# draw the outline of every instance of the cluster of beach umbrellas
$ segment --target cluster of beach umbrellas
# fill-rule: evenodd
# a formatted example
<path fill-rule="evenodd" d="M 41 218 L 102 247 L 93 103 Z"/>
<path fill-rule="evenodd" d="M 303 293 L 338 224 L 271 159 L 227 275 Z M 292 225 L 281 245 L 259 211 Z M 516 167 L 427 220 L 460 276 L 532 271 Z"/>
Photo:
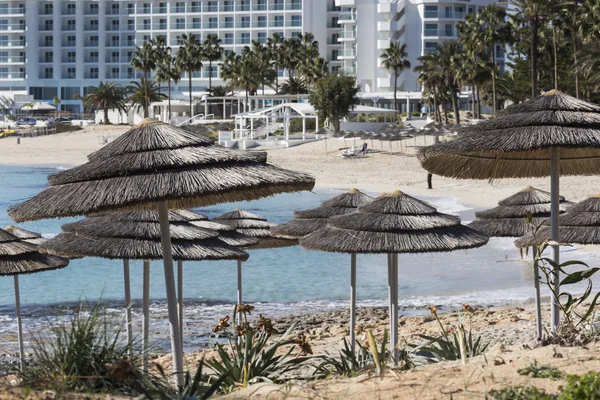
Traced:
<path fill-rule="evenodd" d="M 88 156 L 89 161 L 83 165 L 49 176 L 50 187 L 32 198 L 9 209 L 9 214 L 14 221 L 24 221 L 122 211 L 143 210 L 159 211 L 160 246 L 163 259 L 174 373 L 179 387 L 183 386 L 183 356 L 173 266 L 173 250 L 168 212 L 172 209 L 186 209 L 226 202 L 250 200 L 285 192 L 293 192 L 313 189 L 314 179 L 307 175 L 286 170 L 268 164 L 264 153 L 253 153 L 224 148 L 215 144 L 213 140 L 158 121 L 147 119 L 114 141 Z"/>
<path fill-rule="evenodd" d="M 494 119 L 483 121 L 478 124 L 461 128 L 456 139 L 421 149 L 418 156 L 423 167 L 430 173 L 441 176 L 464 179 L 487 179 L 550 177 L 551 194 L 550 235 L 553 261 L 559 265 L 559 243 L 561 239 L 559 228 L 560 201 L 559 182 L 561 175 L 600 175 L 600 106 L 580 100 L 555 90 L 552 90 L 529 101 L 509 106 Z M 560 272 L 556 268 L 553 275 L 553 291 L 551 309 L 551 330 L 555 334 L 560 321 L 559 295 L 560 291 Z"/>

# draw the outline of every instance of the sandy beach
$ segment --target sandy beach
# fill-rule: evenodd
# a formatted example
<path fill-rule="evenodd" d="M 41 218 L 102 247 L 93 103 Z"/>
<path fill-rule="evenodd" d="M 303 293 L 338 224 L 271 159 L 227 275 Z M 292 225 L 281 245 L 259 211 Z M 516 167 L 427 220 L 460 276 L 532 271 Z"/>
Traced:
<path fill-rule="evenodd" d="M 355 141 L 331 138 L 286 149 L 260 149 L 268 152 L 270 162 L 281 167 L 313 174 L 318 187 L 343 189 L 355 187 L 368 191 L 382 192 L 400 189 L 410 194 L 426 194 L 436 196 L 455 196 L 461 203 L 483 208 L 495 206 L 499 200 L 512 194 L 528 185 L 549 191 L 550 178 L 532 179 L 511 179 L 494 181 L 456 180 L 433 176 L 433 190 L 427 190 L 426 175 L 415 156 L 416 150 L 425 144 L 433 144 L 433 137 L 419 137 L 415 139 L 407 139 L 403 143 L 393 142 L 391 155 L 388 141 L 383 143 L 374 140 L 373 147 L 366 158 L 344 159 L 337 156 L 342 148 L 353 145 Z M 111 138 L 128 130 L 128 126 L 106 126 L 96 125 L 85 127 L 82 131 L 35 138 L 22 138 L 19 145 L 15 137 L 0 139 L 0 164 L 23 165 L 78 165 L 87 161 L 86 155 L 102 147 L 102 137 L 107 135 Z M 571 201 L 579 201 L 600 191 L 600 176 L 566 177 L 561 180 L 561 194 Z M 366 143 L 371 148 L 371 140 Z M 363 144 L 358 139 L 356 144 Z"/>
<path fill-rule="evenodd" d="M 404 372 L 390 372 L 382 379 L 365 374 L 355 378 L 334 378 L 316 381 L 308 380 L 287 385 L 257 384 L 231 394 L 227 398 L 238 399 L 251 397 L 274 399 L 362 399 L 369 398 L 390 399 L 394 398 L 411 399 L 483 399 L 490 389 L 516 385 L 536 386 L 554 394 L 566 381 L 566 374 L 578 374 L 600 368 L 600 344 L 593 343 L 586 347 L 563 348 L 556 346 L 539 347 L 535 339 L 534 313 L 531 304 L 522 306 L 483 308 L 476 311 L 471 320 L 473 331 L 491 344 L 485 356 L 476 357 L 463 366 L 459 361 L 426 365 Z M 376 142 L 366 158 L 344 159 L 337 156 L 340 149 L 354 144 L 352 140 L 329 139 L 286 149 L 267 149 L 270 162 L 281 167 L 313 174 L 319 187 L 345 189 L 354 187 L 371 192 L 387 192 L 399 189 L 408 193 L 456 197 L 460 203 L 480 208 L 493 207 L 500 200 L 529 185 L 549 191 L 550 179 L 514 179 L 491 182 L 453 180 L 434 176 L 432 190 L 427 190 L 426 175 L 414 154 L 420 146 L 433 143 L 433 137 L 406 140 L 403 144 L 394 142 L 391 155 L 389 144 Z M 19 145 L 16 138 L 0 139 L 0 165 L 77 165 L 86 162 L 88 154 L 102 147 L 105 134 L 112 138 L 130 128 L 122 126 L 90 126 L 81 131 L 36 138 L 22 138 Z M 315 354 L 336 355 L 347 332 L 348 311 L 335 311 L 328 314 L 281 318 L 276 322 L 278 328 L 283 328 L 297 322 L 297 333 L 307 333 Z M 571 201 L 579 201 L 600 191 L 600 176 L 566 177 L 561 180 L 561 194 Z M 414 344 L 418 334 L 439 334 L 437 322 L 425 311 L 420 315 L 400 318 L 400 333 L 406 342 Z M 387 312 L 382 309 L 360 308 L 358 321 L 359 329 L 372 329 L 379 337 L 387 326 Z M 557 367 L 565 375 L 558 379 L 534 379 L 518 374 L 517 370 L 536 362 Z M 193 369 L 201 357 L 215 355 L 210 350 L 186 354 L 187 367 Z M 453 313 L 442 313 L 443 324 L 455 325 L 458 317 Z M 170 355 L 155 360 L 168 368 Z M 549 311 L 546 307 L 544 314 L 547 319 Z"/>

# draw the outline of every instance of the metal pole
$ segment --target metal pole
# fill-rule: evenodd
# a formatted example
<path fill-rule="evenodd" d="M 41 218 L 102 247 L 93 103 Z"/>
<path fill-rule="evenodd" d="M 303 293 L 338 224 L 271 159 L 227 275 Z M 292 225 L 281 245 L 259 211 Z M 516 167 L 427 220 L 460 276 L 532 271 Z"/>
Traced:
<path fill-rule="evenodd" d="M 178 282 L 177 280 L 178 294 L 178 308 L 179 328 L 181 339 L 181 343 L 183 343 L 183 264 L 182 260 L 177 260 L 177 276 Z"/>
<path fill-rule="evenodd" d="M 394 290 L 392 277 L 393 273 L 393 258 L 391 254 L 388 254 L 388 280 L 389 302 L 389 336 L 390 334 L 389 349 L 391 355 L 393 351 L 393 342 L 391 338 L 393 334 L 393 301 L 394 303 L 393 294 L 393 290 Z"/>
<path fill-rule="evenodd" d="M 130 280 L 129 260 L 124 258 L 123 262 L 124 284 L 124 292 L 126 308 L 126 329 L 129 347 L 128 352 L 129 356 L 131 357 L 133 353 L 133 337 L 132 324 L 131 303 Z"/>
<path fill-rule="evenodd" d="M 149 288 L 150 284 L 150 261 L 144 259 L 143 266 L 143 331 L 142 354 L 143 352 L 142 367 L 143 373 L 147 375 L 149 366 L 148 364 L 149 354 L 149 302 L 150 292 Z"/>
<path fill-rule="evenodd" d="M 237 301 L 238 305 L 242 305 L 242 261 L 238 260 L 237 263 Z M 239 322 L 241 325 L 242 321 L 242 314 L 240 311 L 239 316 Z"/>
<path fill-rule="evenodd" d="M 391 324 L 392 328 L 391 337 L 392 357 L 395 362 L 399 361 L 398 360 L 398 351 L 397 347 L 398 343 L 398 255 L 393 253 L 392 258 L 392 282 L 393 288 L 392 311 L 392 317 Z"/>
<path fill-rule="evenodd" d="M 17 329 L 19 349 L 19 360 L 21 372 L 23 370 L 24 362 L 24 347 L 23 340 L 22 323 L 21 316 L 20 297 L 19 282 L 19 278 L 16 273 L 14 276 L 14 283 L 15 299 L 16 309 Z"/>
<path fill-rule="evenodd" d="M 534 270 L 534 279 L 535 297 L 536 315 L 537 337 L 539 341 L 543 335 L 542 326 L 541 303 L 540 287 L 540 283 L 539 268 L 537 258 L 537 249 L 535 245 L 533 247 L 533 256 L 534 262 L 533 266 Z"/>
<path fill-rule="evenodd" d="M 158 207 L 161 231 L 161 241 L 163 253 L 164 270 L 166 291 L 171 341 L 171 346 L 173 362 L 173 370 L 176 377 L 177 387 L 182 388 L 184 384 L 182 347 L 177 310 L 177 298 L 173 268 L 172 249 L 169 224 L 168 215 L 168 203 L 165 201 L 161 201 Z"/>
<path fill-rule="evenodd" d="M 355 338 L 356 316 L 356 253 L 351 253 L 351 275 L 350 308 L 350 339 L 352 352 L 356 351 L 355 350 L 355 344 L 356 340 Z"/>
<path fill-rule="evenodd" d="M 559 149 L 554 147 L 550 149 L 551 157 L 551 240 L 557 243 L 559 242 L 559 182 L 560 173 L 559 166 L 559 160 L 560 158 Z M 558 296 L 560 292 L 560 275 L 559 270 L 555 268 L 553 272 L 553 293 L 551 307 L 551 330 L 553 335 L 555 335 L 560 321 L 560 312 Z M 557 266 L 559 263 L 559 245 L 552 245 L 553 260 Z"/>

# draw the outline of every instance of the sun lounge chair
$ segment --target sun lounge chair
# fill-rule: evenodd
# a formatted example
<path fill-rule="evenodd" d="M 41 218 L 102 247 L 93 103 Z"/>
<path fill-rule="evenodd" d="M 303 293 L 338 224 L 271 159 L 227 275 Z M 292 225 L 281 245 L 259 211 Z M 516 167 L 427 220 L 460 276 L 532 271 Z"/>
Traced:
<path fill-rule="evenodd" d="M 353 146 L 344 150 L 343 152 L 338 155 L 339 157 L 346 158 L 357 158 L 366 156 L 367 152 L 367 144 L 365 143 L 361 146 Z"/>

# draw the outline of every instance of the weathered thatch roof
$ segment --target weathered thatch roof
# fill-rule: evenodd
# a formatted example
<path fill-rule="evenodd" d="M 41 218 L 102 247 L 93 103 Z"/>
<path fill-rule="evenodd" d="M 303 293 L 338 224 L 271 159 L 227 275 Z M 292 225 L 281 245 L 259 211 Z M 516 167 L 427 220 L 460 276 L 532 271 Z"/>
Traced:
<path fill-rule="evenodd" d="M 100 217 L 91 217 L 76 222 L 63 225 L 62 228 L 64 232 L 76 233 L 86 236 L 116 238 L 149 239 L 160 239 L 161 235 L 160 226 L 159 222 L 140 222 L 120 219 L 120 214 L 111 214 Z M 220 235 L 217 231 L 200 228 L 189 223 L 181 222 L 171 222 L 170 227 L 171 239 L 192 240 L 202 240 L 216 238 Z"/>
<path fill-rule="evenodd" d="M 299 242 L 295 239 L 290 239 L 273 236 L 270 229 L 278 225 L 268 222 L 264 217 L 245 211 L 238 209 L 237 209 L 214 218 L 214 220 L 225 223 L 235 228 L 236 233 L 257 239 L 257 243 L 252 244 L 242 247 L 245 249 L 260 249 L 293 246 Z"/>
<path fill-rule="evenodd" d="M 404 253 L 441 252 L 478 247 L 487 243 L 487 237 L 461 224 L 458 217 L 440 213 L 430 205 L 398 191 L 384 195 L 358 209 L 359 212 L 330 218 L 327 222 L 326 227 L 300 239 L 300 244 L 304 249 L 349 253 Z"/>
<path fill-rule="evenodd" d="M 564 243 L 579 244 L 600 244 L 600 194 L 598 194 L 571 206 L 565 214 L 559 216 L 559 234 L 560 242 Z M 541 224 L 536 224 L 540 227 L 536 231 L 534 225 L 530 227 L 525 235 L 514 242 L 517 247 L 528 247 L 533 245 L 542 243 L 550 238 L 550 222 L 546 220 Z"/>
<path fill-rule="evenodd" d="M 526 221 L 529 215 L 533 218 L 532 222 L 538 224 L 550 217 L 551 210 L 550 193 L 528 186 L 522 190 L 500 201 L 498 206 L 489 210 L 481 211 L 475 213 L 477 220 L 466 225 L 490 237 L 519 237 L 529 232 L 532 226 Z M 564 199 L 564 197 L 560 197 L 560 202 L 559 209 L 562 214 L 572 204 Z"/>
<path fill-rule="evenodd" d="M 191 224 L 205 229 L 210 229 L 219 232 L 219 239 L 231 246 L 243 248 L 242 247 L 259 243 L 258 239 L 237 232 L 235 227 L 224 223 L 212 221 L 192 221 Z"/>
<path fill-rule="evenodd" d="M 497 118 L 481 122 L 461 129 L 456 139 L 431 146 L 420 150 L 418 155 L 423 167 L 431 173 L 442 176 L 466 179 L 485 179 L 541 177 L 550 175 L 550 148 L 560 148 L 560 175 L 585 175 L 600 174 L 600 106 L 582 101 L 557 91 L 553 90 L 532 100 L 508 107 Z"/>
<path fill-rule="evenodd" d="M 290 221 L 271 228 L 271 233 L 275 236 L 283 238 L 294 239 L 300 238 L 324 227 L 327 219 L 334 216 L 343 215 L 356 212 L 357 207 L 362 206 L 372 201 L 372 198 L 356 189 L 351 189 L 350 191 L 335 197 L 322 203 L 320 207 L 314 209 L 294 212 L 294 219 Z"/>
<path fill-rule="evenodd" d="M 39 233 L 34 232 L 26 230 L 22 228 L 11 225 L 8 226 L 3 229 L 18 238 L 23 240 L 29 243 L 36 244 L 34 245 L 40 244 L 46 241 Z"/>
<path fill-rule="evenodd" d="M 62 268 L 68 266 L 68 260 L 58 257 L 41 254 L 37 251 L 37 246 L 21 239 L 4 230 L 0 230 L 0 275 L 9 275 L 26 274 Z"/>
<path fill-rule="evenodd" d="M 41 252 L 71 258 L 88 257 L 98 257 L 112 259 L 142 259 L 158 260 L 164 258 L 160 239 L 156 240 L 149 240 L 126 238 L 95 237 L 66 232 L 58 235 L 39 246 Z M 239 260 L 244 261 L 248 259 L 248 254 L 225 243 L 219 239 L 211 239 L 196 241 L 172 239 L 173 259 L 185 261 L 202 260 Z"/>
<path fill-rule="evenodd" d="M 279 193 L 313 189 L 314 179 L 307 175 L 286 170 L 267 164 L 265 153 L 254 153 L 226 148 L 216 145 L 208 137 L 192 134 L 182 129 L 160 122 L 144 120 L 143 122 L 88 157 L 89 163 L 49 176 L 49 182 L 51 186 L 34 197 L 9 209 L 9 215 L 16 221 L 32 220 L 128 210 L 155 210 L 160 202 L 167 200 L 170 209 L 185 209 L 225 202 L 255 199 Z"/>

